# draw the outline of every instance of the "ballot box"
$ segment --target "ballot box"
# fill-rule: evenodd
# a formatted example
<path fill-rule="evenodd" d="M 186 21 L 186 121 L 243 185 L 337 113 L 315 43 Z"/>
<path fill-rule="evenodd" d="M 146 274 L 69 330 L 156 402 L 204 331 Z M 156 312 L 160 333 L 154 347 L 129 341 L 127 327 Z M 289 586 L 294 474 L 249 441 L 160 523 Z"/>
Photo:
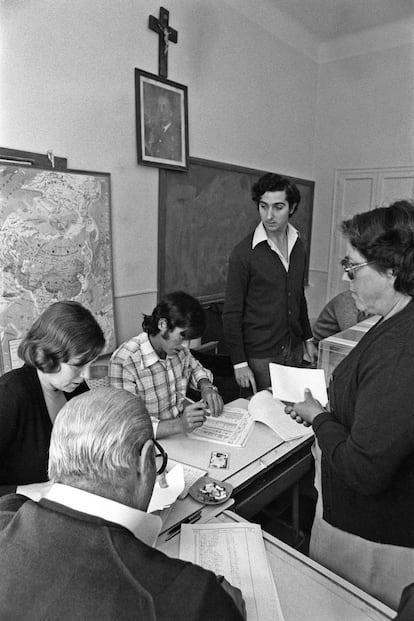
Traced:
<path fill-rule="evenodd" d="M 319 344 L 318 363 L 318 367 L 324 370 L 326 382 L 328 386 L 332 372 L 335 368 L 348 354 L 364 335 L 380 318 L 379 316 L 372 316 L 359 323 L 352 327 L 337 333 L 321 340 Z"/>

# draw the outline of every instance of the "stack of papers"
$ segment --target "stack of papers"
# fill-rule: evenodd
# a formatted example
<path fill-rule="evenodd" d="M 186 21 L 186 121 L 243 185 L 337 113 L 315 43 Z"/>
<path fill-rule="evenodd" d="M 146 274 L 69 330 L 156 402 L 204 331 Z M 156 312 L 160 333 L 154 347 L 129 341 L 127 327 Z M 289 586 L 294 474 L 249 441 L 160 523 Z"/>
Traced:
<path fill-rule="evenodd" d="M 257 393 L 253 396 L 249 403 L 248 409 L 250 414 L 255 421 L 263 423 L 272 429 L 282 440 L 287 441 L 306 436 L 312 436 L 312 428 L 299 424 L 284 412 L 285 405 L 279 399 L 275 399 L 269 391 L 265 390 Z"/>
<path fill-rule="evenodd" d="M 191 432 L 190 438 L 238 447 L 244 447 L 254 426 L 254 421 L 245 409 L 225 405 L 222 414 L 218 417 L 209 416 L 202 426 Z"/>
<path fill-rule="evenodd" d="M 211 524 L 181 525 L 180 550 L 180 558 L 194 563 L 225 577 L 229 583 L 241 590 L 246 606 L 247 620 L 252 621 L 284 621 L 278 595 L 264 545 L 262 533 L 260 525 L 247 523 L 233 524 Z"/>

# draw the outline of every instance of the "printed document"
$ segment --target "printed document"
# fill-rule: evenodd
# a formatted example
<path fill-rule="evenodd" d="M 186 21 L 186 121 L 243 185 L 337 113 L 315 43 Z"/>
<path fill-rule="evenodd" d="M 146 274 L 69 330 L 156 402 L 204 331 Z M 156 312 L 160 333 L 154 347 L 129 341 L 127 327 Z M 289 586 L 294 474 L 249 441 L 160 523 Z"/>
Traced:
<path fill-rule="evenodd" d="M 278 399 L 273 397 L 271 393 L 266 389 L 255 394 L 249 402 L 248 409 L 253 419 L 266 425 L 272 429 L 277 435 L 285 441 L 287 441 L 306 436 L 311 436 L 313 432 L 311 427 L 306 427 L 301 424 L 299 424 L 284 412 L 285 405 Z"/>
<path fill-rule="evenodd" d="M 246 409 L 225 405 L 222 414 L 218 417 L 209 416 L 202 426 L 191 432 L 190 437 L 195 439 L 238 447 L 244 447 L 254 426 L 254 421 Z"/>
<path fill-rule="evenodd" d="M 264 544 L 260 525 L 247 523 L 228 524 L 181 524 L 180 558 L 197 564 L 219 575 L 223 575 L 227 581 L 241 590 L 245 602 L 248 621 L 284 621 L 276 588 Z"/>
<path fill-rule="evenodd" d="M 328 400 L 324 373 L 323 369 L 314 369 L 291 367 L 270 363 L 269 366 L 273 396 L 283 401 L 292 402 L 300 402 L 304 400 L 304 392 L 305 388 L 309 388 L 314 398 L 320 401 L 322 408 L 326 406 Z"/>

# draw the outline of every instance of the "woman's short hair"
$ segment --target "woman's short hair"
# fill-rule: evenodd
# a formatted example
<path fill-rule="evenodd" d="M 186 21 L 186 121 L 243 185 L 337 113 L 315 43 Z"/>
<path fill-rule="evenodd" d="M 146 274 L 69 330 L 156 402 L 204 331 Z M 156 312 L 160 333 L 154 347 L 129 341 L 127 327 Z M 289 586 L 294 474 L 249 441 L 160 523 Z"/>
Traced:
<path fill-rule="evenodd" d="M 76 359 L 76 364 L 81 366 L 95 359 L 102 351 L 105 345 L 105 340 L 102 330 L 90 311 L 77 302 L 73 301 L 60 301 L 49 306 L 33 324 L 19 346 L 18 355 L 26 363 L 46 373 L 51 373 L 59 371 L 61 363 Z"/>
<path fill-rule="evenodd" d="M 75 397 L 68 401 L 59 412 L 54 422 L 49 451 L 49 478 L 55 482 L 66 484 L 76 483 L 80 486 L 89 482 L 96 487 L 106 483 L 113 486 L 122 485 L 122 481 L 128 479 L 131 467 L 135 469 L 139 462 L 139 456 L 146 441 L 153 437 L 151 420 L 143 402 L 139 397 L 127 391 L 110 387 L 100 387 Z"/>
<path fill-rule="evenodd" d="M 150 315 L 144 315 L 144 319 L 142 325 L 143 330 L 151 336 L 155 336 L 160 331 L 158 326 L 160 319 L 166 319 L 168 330 L 172 331 L 174 328 L 178 327 L 186 330 L 186 339 L 193 339 L 198 338 L 203 334 L 205 327 L 205 316 L 203 308 L 197 299 L 182 291 L 177 291 L 168 294 L 159 302 Z"/>
<path fill-rule="evenodd" d="M 285 191 L 290 211 L 290 217 L 295 212 L 300 202 L 300 193 L 296 185 L 291 180 L 274 173 L 267 173 L 260 178 L 252 187 L 251 195 L 254 202 L 258 205 L 262 197 L 266 192 Z"/>
<path fill-rule="evenodd" d="M 388 269 L 392 269 L 396 277 L 394 287 L 397 291 L 412 296 L 414 295 L 414 203 L 408 200 L 399 200 L 386 207 L 381 207 L 355 215 L 351 218 L 342 222 L 341 227 L 342 232 L 352 246 L 368 261 L 372 261 L 379 272 L 384 272 Z"/>

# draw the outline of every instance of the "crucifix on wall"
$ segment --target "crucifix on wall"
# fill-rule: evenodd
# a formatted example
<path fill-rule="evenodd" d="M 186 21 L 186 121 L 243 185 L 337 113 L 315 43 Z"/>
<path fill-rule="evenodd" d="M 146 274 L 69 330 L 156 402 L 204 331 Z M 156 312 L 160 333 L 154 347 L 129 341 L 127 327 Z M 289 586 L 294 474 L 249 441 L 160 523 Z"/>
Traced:
<path fill-rule="evenodd" d="M 162 7 L 160 7 L 158 19 L 150 14 L 149 19 L 149 28 L 159 35 L 159 76 L 166 78 L 168 77 L 168 52 L 169 42 L 177 43 L 178 39 L 178 32 L 169 26 L 169 11 Z"/>

